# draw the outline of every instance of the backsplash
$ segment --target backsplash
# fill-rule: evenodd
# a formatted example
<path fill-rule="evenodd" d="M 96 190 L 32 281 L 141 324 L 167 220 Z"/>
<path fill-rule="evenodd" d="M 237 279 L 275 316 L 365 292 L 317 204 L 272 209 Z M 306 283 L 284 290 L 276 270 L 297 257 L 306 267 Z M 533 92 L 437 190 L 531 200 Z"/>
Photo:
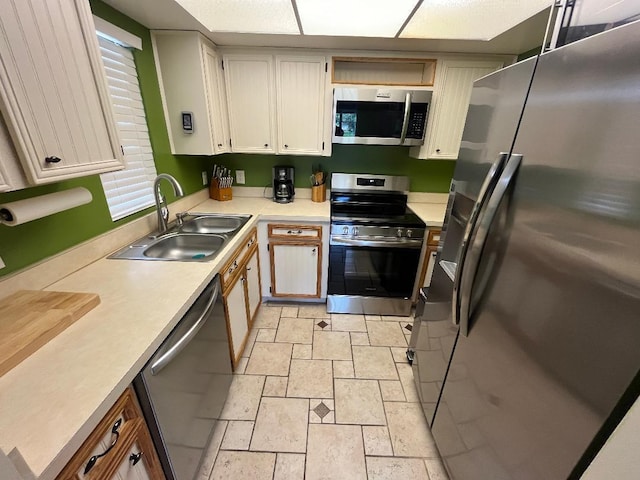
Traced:
<path fill-rule="evenodd" d="M 246 154 L 227 154 L 213 158 L 210 165 L 222 163 L 233 170 L 245 170 L 246 182 L 245 186 L 263 187 L 271 183 L 272 167 L 276 165 L 287 165 L 295 167 L 295 186 L 301 188 L 310 187 L 309 177 L 312 172 L 312 165 L 320 164 L 325 172 L 364 173 L 402 175 L 410 176 L 411 181 L 411 191 L 423 192 L 448 193 L 456 162 L 447 160 L 426 160 L 410 158 L 408 147 L 392 146 L 345 145 L 334 144 L 331 157 L 258 155 Z"/>

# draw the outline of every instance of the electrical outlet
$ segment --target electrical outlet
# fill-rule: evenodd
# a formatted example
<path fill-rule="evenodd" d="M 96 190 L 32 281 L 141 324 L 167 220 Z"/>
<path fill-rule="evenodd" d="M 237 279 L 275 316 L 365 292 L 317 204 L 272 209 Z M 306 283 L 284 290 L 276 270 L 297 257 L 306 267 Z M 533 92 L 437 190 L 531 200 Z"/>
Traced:
<path fill-rule="evenodd" d="M 1 257 L 0 258 L 0 269 L 5 268 L 5 264 Z"/>
<path fill-rule="evenodd" d="M 239 184 L 245 184 L 245 171 L 243 170 L 236 170 L 236 182 Z"/>
<path fill-rule="evenodd" d="M 206 186 L 208 181 L 207 176 L 207 172 L 205 171 L 203 171 L 201 172 L 202 176 L 202 184 Z"/>

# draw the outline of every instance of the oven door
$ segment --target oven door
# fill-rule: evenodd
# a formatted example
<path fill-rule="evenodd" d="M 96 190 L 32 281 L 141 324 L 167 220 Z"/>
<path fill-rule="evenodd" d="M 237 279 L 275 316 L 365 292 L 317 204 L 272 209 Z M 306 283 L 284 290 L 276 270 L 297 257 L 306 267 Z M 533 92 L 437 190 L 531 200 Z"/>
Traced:
<path fill-rule="evenodd" d="M 416 246 L 390 247 L 379 246 L 375 247 L 365 246 L 330 245 L 329 258 L 329 272 L 328 295 L 339 295 L 399 298 L 408 299 L 412 296 L 420 253 L 420 245 L 416 242 Z"/>
<path fill-rule="evenodd" d="M 350 88 L 337 88 L 334 95 L 334 126 L 333 143 L 354 144 L 402 145 L 422 145 L 424 136 L 428 108 L 431 92 Z"/>

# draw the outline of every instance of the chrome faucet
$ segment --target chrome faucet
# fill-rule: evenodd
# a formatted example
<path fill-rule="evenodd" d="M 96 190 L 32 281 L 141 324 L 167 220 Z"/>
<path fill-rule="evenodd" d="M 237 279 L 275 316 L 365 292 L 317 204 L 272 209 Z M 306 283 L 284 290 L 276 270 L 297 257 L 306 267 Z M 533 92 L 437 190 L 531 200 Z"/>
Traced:
<path fill-rule="evenodd" d="M 172 175 L 162 173 L 155 178 L 153 187 L 154 191 L 155 201 L 157 212 L 159 234 L 167 231 L 168 227 L 169 211 L 165 198 L 162 194 L 160 188 L 160 181 L 163 179 L 169 181 L 173 188 L 174 194 L 178 197 L 182 197 L 184 194 L 182 188 L 178 182 Z"/>

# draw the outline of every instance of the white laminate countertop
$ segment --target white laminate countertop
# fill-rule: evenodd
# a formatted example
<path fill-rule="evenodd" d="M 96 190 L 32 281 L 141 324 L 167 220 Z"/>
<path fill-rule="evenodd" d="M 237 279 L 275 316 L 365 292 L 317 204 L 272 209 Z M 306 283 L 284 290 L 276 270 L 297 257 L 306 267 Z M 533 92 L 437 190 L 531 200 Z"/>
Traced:
<path fill-rule="evenodd" d="M 38 479 L 53 479 L 60 471 L 159 346 L 207 284 L 219 271 L 246 234 L 260 220 L 329 222 L 329 202 L 314 203 L 306 199 L 299 199 L 289 204 L 276 204 L 268 199 L 251 197 L 238 197 L 228 202 L 206 201 L 190 211 L 197 212 L 251 214 L 252 218 L 213 261 L 207 262 L 142 261 L 101 259 L 92 263 L 50 286 L 47 290 L 91 292 L 100 294 L 101 304 L 44 346 L 15 368 L 0 378 L 0 449 L 7 455 L 15 448 L 28 467 Z M 430 226 L 441 225 L 446 205 L 413 203 L 409 206 Z"/>

